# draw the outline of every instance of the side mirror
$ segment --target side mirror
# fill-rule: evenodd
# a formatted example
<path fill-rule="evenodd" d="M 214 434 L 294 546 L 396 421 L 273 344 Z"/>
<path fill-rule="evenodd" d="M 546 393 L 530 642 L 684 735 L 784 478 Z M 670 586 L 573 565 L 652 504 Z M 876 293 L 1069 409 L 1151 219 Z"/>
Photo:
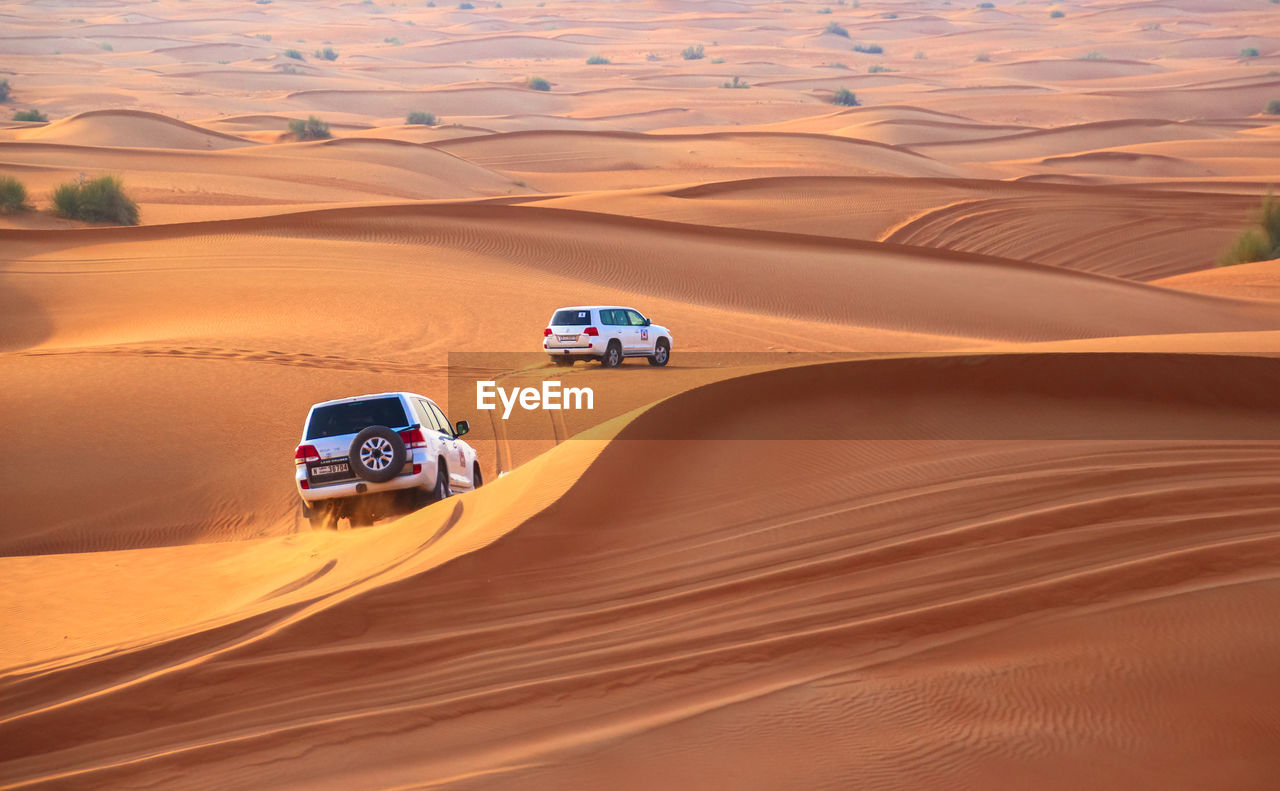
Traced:
<path fill-rule="evenodd" d="M 469 422 L 465 420 L 462 420 L 457 422 L 455 436 L 460 437 L 468 433 L 470 429 Z"/>
<path fill-rule="evenodd" d="M 647 318 L 646 317 L 643 321 L 643 325 L 641 326 L 645 326 L 647 327 L 651 325 L 651 320 Z"/>

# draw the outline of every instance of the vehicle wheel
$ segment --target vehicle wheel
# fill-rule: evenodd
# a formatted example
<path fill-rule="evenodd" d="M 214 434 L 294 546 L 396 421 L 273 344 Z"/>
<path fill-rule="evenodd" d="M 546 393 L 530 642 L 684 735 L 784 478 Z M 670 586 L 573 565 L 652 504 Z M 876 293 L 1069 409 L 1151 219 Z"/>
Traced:
<path fill-rule="evenodd" d="M 314 505 L 302 504 L 303 515 L 307 518 L 312 529 L 337 529 L 338 511 L 335 504 L 330 501 L 321 501 Z"/>
<path fill-rule="evenodd" d="M 351 527 L 368 527 L 374 523 L 374 505 L 365 498 L 360 498 L 347 507 L 347 517 L 351 522 Z"/>
<path fill-rule="evenodd" d="M 482 474 L 478 463 L 473 464 L 473 490 L 480 488 L 483 484 Z"/>
<path fill-rule="evenodd" d="M 370 426 L 359 432 L 351 442 L 348 452 L 350 469 L 359 477 L 369 482 L 380 483 L 389 481 L 401 473 L 406 461 L 406 450 L 402 439 L 396 431 L 384 426 Z"/>
<path fill-rule="evenodd" d="M 553 357 L 550 358 L 554 364 L 559 367 L 571 367 L 574 363 L 574 359 L 570 357 Z"/>
<path fill-rule="evenodd" d="M 449 482 L 447 467 L 445 463 L 441 461 L 438 466 L 435 486 L 432 492 L 432 501 L 438 502 L 448 498 L 452 495 L 452 491 Z"/>
<path fill-rule="evenodd" d="M 617 368 L 621 363 L 623 358 L 621 346 L 617 341 L 611 341 L 604 354 L 600 359 L 602 366 L 606 368 Z"/>
<path fill-rule="evenodd" d="M 667 365 L 670 358 L 670 348 L 668 343 L 664 340 L 658 340 L 655 346 L 654 354 L 647 358 L 650 365 L 660 367 Z"/>

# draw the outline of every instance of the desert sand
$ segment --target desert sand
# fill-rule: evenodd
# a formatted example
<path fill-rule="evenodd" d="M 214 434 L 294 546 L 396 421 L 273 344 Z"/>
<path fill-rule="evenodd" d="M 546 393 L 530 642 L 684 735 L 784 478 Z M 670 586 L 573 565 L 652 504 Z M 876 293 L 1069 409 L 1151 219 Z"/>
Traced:
<path fill-rule="evenodd" d="M 1280 93 L 1280 20 L 1264 0 L 1022 2 L 651 0 L 267 2 L 16 2 L 0 7 L 0 72 L 13 94 L 0 108 L 0 173 L 25 183 L 33 210 L 0 215 L 0 471 L 0 788 L 527 789 L 1275 789 L 1280 756 L 1280 260 L 1215 267 L 1280 174 L 1280 117 L 1262 112 Z M 299 515 L 290 460 L 309 404 L 387 389 L 427 393 L 473 426 L 486 486 L 368 529 L 312 530 Z M 560 418 L 545 436 L 515 438 L 451 389 L 451 354 L 539 351 L 541 328 L 559 305 L 632 304 L 675 333 L 672 366 L 556 369 L 541 360 L 495 372 L 511 383 L 556 378 L 595 388 L 599 410 Z M 52 190 L 81 176 L 119 175 L 142 211 L 137 227 L 66 220 L 50 211 Z M 286 127 L 313 114 L 330 123 L 331 139 L 298 141 Z M 9 121 L 17 109 L 39 109 L 48 122 Z M 840 88 L 857 93 L 858 107 L 831 103 Z M 437 125 L 406 123 L 410 112 L 436 113 Z"/>

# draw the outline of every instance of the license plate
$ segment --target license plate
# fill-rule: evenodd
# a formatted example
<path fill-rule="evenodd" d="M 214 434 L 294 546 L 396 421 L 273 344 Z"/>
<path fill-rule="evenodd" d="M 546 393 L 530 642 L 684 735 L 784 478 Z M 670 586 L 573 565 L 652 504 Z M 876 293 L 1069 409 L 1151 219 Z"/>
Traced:
<path fill-rule="evenodd" d="M 559 335 L 558 338 L 561 342 L 577 342 L 579 335 Z"/>
<path fill-rule="evenodd" d="M 348 458 L 326 460 L 320 463 L 313 463 L 308 466 L 308 477 L 314 482 L 330 482 L 353 477 L 350 468 Z"/>

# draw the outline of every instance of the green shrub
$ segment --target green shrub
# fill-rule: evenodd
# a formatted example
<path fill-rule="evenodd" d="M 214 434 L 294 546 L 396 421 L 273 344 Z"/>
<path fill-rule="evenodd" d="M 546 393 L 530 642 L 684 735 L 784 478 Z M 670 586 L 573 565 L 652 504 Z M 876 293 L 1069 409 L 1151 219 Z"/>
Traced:
<path fill-rule="evenodd" d="M 877 44 L 856 44 L 852 47 L 852 51 L 865 54 L 883 54 L 883 47 Z"/>
<path fill-rule="evenodd" d="M 57 187 L 54 193 L 54 208 L 57 213 L 67 218 L 93 222 L 106 222 L 121 225 L 136 225 L 139 221 L 139 211 L 136 204 L 124 191 L 121 179 L 115 176 L 102 176 L 91 181 L 66 183 Z"/>
<path fill-rule="evenodd" d="M 843 37 L 849 38 L 849 34 L 846 28 L 834 21 L 830 21 L 824 29 L 824 33 L 832 34 Z"/>
<path fill-rule="evenodd" d="M 539 77 L 530 77 L 527 81 L 527 87 L 533 90 L 540 91 L 548 91 L 551 89 L 551 85 L 546 79 Z"/>
<path fill-rule="evenodd" d="M 991 55 L 987 52 L 983 51 L 983 52 L 978 53 L 974 60 L 977 62 L 990 62 L 992 59 Z"/>
<path fill-rule="evenodd" d="M 334 61 L 339 57 L 338 52 L 331 47 L 326 47 L 321 50 L 317 50 L 314 54 L 315 57 L 330 61 Z"/>
<path fill-rule="evenodd" d="M 846 88 L 842 87 L 833 94 L 831 101 L 834 104 L 842 106 L 859 106 L 859 102 L 856 97 L 856 94 L 850 91 Z"/>
<path fill-rule="evenodd" d="M 823 7 L 825 8 L 819 9 L 816 13 L 822 15 L 828 15 L 833 13 L 831 8 L 827 7 Z"/>
<path fill-rule="evenodd" d="M 746 89 L 751 87 L 749 83 L 743 81 L 736 75 L 731 82 L 727 81 L 721 85 L 721 88 L 732 89 Z"/>
<path fill-rule="evenodd" d="M 588 65 L 610 65 L 610 60 L 600 55 L 593 55 L 587 58 L 586 63 Z"/>
<path fill-rule="evenodd" d="M 282 73 L 289 74 L 298 74 L 302 71 L 295 66 L 291 64 L 285 64 L 278 70 Z"/>
<path fill-rule="evenodd" d="M 9 100 L 11 92 L 11 87 L 9 81 L 6 79 L 0 79 L 0 102 L 6 102 Z"/>
<path fill-rule="evenodd" d="M 710 63 L 715 64 L 722 64 L 726 62 L 726 59 L 722 57 L 717 57 L 710 60 Z"/>
<path fill-rule="evenodd" d="M 305 56 L 297 49 L 288 49 L 283 52 L 284 57 L 292 58 L 296 60 L 303 61 Z"/>
<path fill-rule="evenodd" d="M 840 62 L 830 62 L 824 65 L 830 68 L 834 68 L 847 70 L 850 68 L 847 64 Z"/>
<path fill-rule="evenodd" d="M 927 58 L 926 52 L 922 51 L 915 51 L 913 58 L 919 60 L 923 60 Z"/>
<path fill-rule="evenodd" d="M 1082 60 L 1096 60 L 1094 61 L 1106 60 L 1106 57 L 1101 53 L 1097 51 L 1091 51 L 1080 58 Z"/>
<path fill-rule="evenodd" d="M 1059 9 L 1055 9 L 1051 11 L 1049 17 L 1056 19 L 1065 17 L 1065 12 Z"/>
<path fill-rule="evenodd" d="M 268 33 L 259 33 L 254 36 L 261 40 L 269 42 L 272 40 L 272 35 Z"/>
<path fill-rule="evenodd" d="M 474 5 L 469 2 L 461 2 L 457 7 L 458 9 L 463 10 L 474 10 Z"/>
<path fill-rule="evenodd" d="M 1269 190 L 1253 219 L 1255 227 L 1246 229 L 1219 259 L 1218 266 L 1224 266 L 1280 258 L 1280 203 L 1275 200 L 1272 194 Z"/>
<path fill-rule="evenodd" d="M 18 179 L 7 176 L 0 176 L 0 213 L 8 213 L 26 210 L 31 207 L 26 203 L 27 195 L 25 187 Z"/>
<path fill-rule="evenodd" d="M 994 3 L 988 2 L 983 2 L 978 4 L 978 8 L 983 9 L 991 9 L 995 7 Z"/>
<path fill-rule="evenodd" d="M 306 121 L 295 119 L 289 120 L 288 131 L 300 141 L 327 139 L 332 137 L 329 124 L 316 116 L 312 115 Z"/>
<path fill-rule="evenodd" d="M 398 46 L 402 45 L 401 40 L 397 37 L 388 37 L 384 39 L 384 43 L 392 44 L 394 46 Z"/>
<path fill-rule="evenodd" d="M 646 61 L 651 62 L 656 62 L 662 60 L 661 56 L 656 53 L 651 52 L 646 54 Z"/>
<path fill-rule="evenodd" d="M 704 56 L 704 47 L 700 43 L 699 45 L 687 47 L 681 51 L 682 58 L 686 60 L 691 60 L 702 59 Z"/>
<path fill-rule="evenodd" d="M 1270 115 L 1280 115 L 1280 99 L 1273 99 L 1268 102 L 1263 112 Z"/>
<path fill-rule="evenodd" d="M 868 74 L 881 73 L 894 72 L 898 70 L 879 64 L 875 64 L 868 67 Z"/>
<path fill-rule="evenodd" d="M 406 120 L 406 124 L 433 126 L 439 125 L 440 121 L 435 114 L 428 112 L 423 112 L 419 111 L 409 113 Z"/>
<path fill-rule="evenodd" d="M 32 122 L 47 122 L 48 118 L 37 110 L 33 109 L 16 111 L 13 116 L 13 120 L 17 121 Z"/>
<path fill-rule="evenodd" d="M 113 45 L 108 42 L 101 42 L 100 45 L 101 49 L 105 51 L 110 52 L 114 51 Z"/>
<path fill-rule="evenodd" d="M 1255 47 L 1249 47 L 1241 49 L 1240 53 L 1240 58 L 1254 58 L 1259 57 L 1260 53 L 1259 49 Z"/>

